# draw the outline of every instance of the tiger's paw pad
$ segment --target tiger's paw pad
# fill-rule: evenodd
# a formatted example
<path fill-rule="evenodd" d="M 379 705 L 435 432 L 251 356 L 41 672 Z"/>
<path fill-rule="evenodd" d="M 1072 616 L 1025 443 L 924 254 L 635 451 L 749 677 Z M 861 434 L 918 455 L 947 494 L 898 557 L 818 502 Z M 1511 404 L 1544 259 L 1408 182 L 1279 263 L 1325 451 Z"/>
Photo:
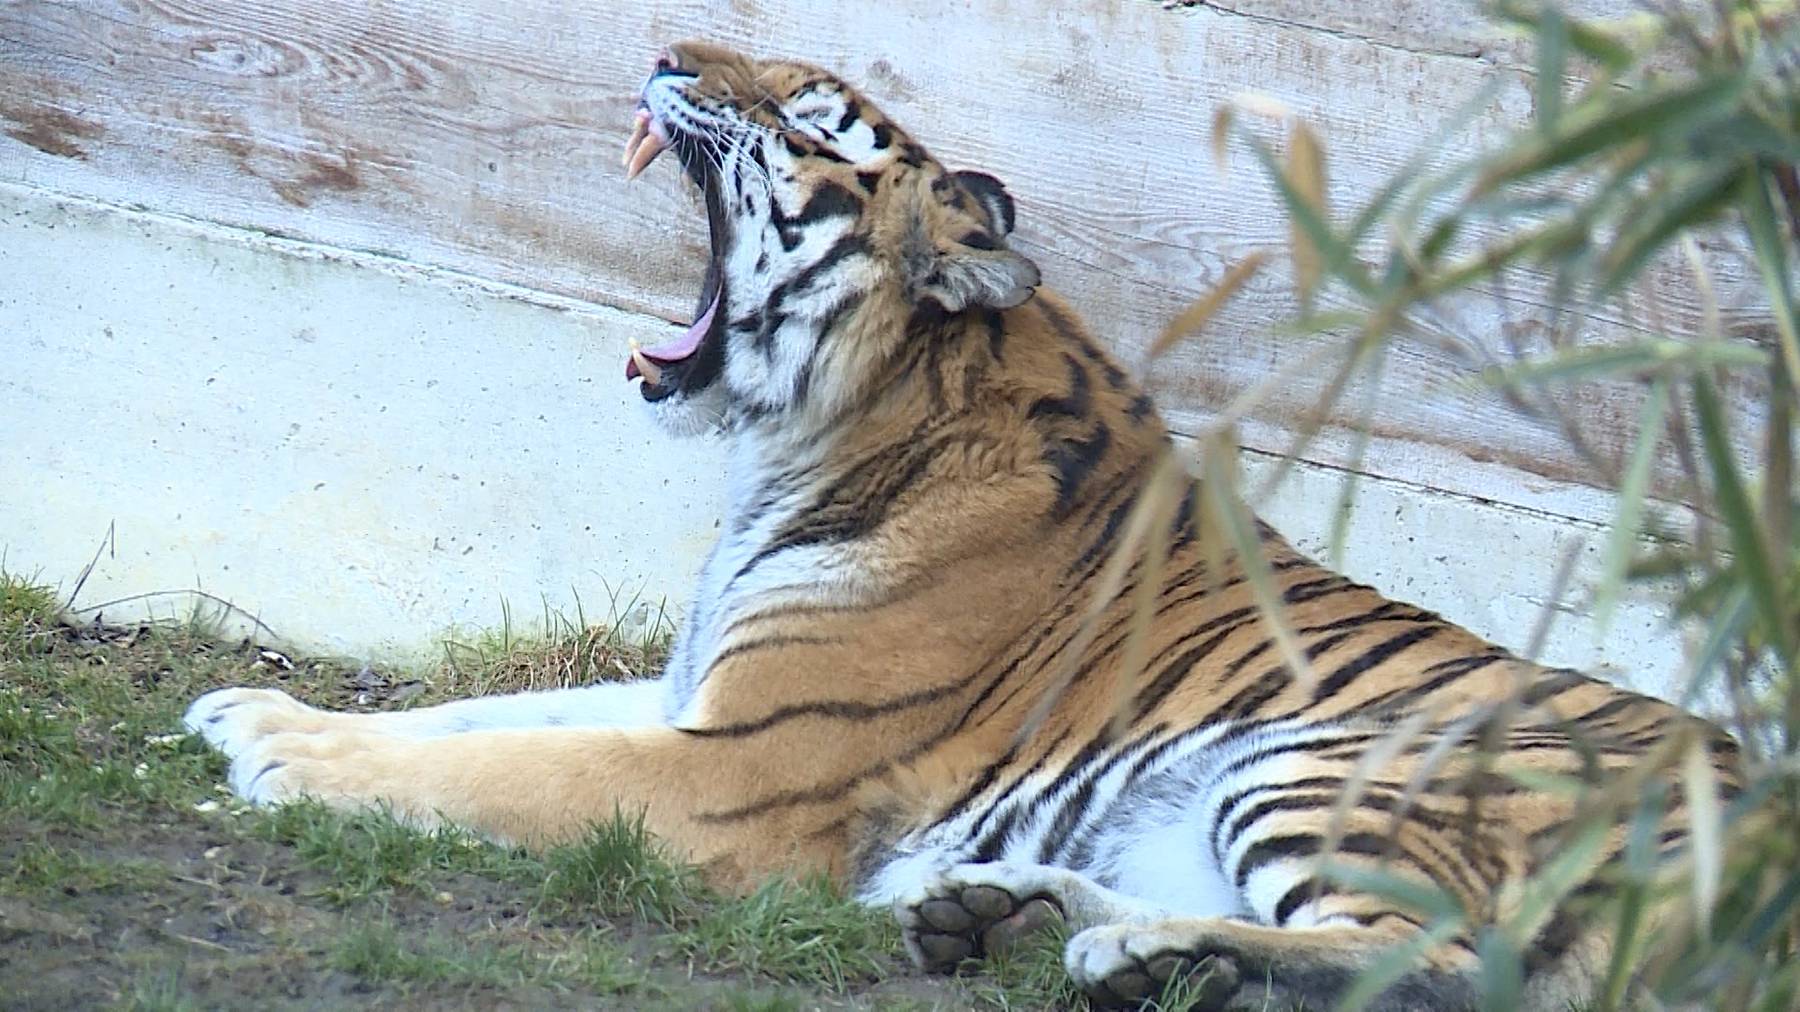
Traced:
<path fill-rule="evenodd" d="M 1140 1007 L 1146 1002 L 1169 1003 L 1198 1012 L 1216 1012 L 1230 1007 L 1244 983 L 1238 959 L 1225 952 L 1200 952 L 1169 947 L 1169 939 L 1160 936 L 1151 925 L 1107 925 L 1082 931 L 1072 938 L 1065 952 L 1065 967 L 1075 982 L 1098 1008 Z"/>
<path fill-rule="evenodd" d="M 1055 899 L 1041 894 L 1022 898 L 1003 886 L 969 879 L 981 877 L 979 872 L 969 874 L 954 868 L 918 892 L 896 901 L 896 912 L 902 926 L 905 944 L 916 964 L 931 972 L 951 972 L 965 962 L 1008 952 L 1024 940 L 1061 925 L 1066 919 Z M 978 869 L 985 866 L 963 866 Z"/>

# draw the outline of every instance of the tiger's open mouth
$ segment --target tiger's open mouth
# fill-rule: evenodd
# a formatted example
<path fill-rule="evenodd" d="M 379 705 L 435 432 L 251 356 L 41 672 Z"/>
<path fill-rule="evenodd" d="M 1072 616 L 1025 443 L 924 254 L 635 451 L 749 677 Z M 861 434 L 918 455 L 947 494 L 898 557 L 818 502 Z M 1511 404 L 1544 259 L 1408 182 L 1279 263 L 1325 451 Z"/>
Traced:
<path fill-rule="evenodd" d="M 724 343 L 720 337 L 725 321 L 719 309 L 724 300 L 725 282 L 722 261 L 726 247 L 726 224 L 718 174 L 703 150 L 707 139 L 676 131 L 641 104 L 636 111 L 633 131 L 627 142 L 624 157 L 627 181 L 634 179 L 666 150 L 674 150 L 685 171 L 702 193 L 708 219 L 709 254 L 693 323 L 677 338 L 649 347 L 640 347 L 633 341 L 625 372 L 627 380 L 643 377 L 640 393 L 646 401 L 658 401 L 678 391 L 695 392 L 711 384 L 718 377 L 723 363 Z"/>

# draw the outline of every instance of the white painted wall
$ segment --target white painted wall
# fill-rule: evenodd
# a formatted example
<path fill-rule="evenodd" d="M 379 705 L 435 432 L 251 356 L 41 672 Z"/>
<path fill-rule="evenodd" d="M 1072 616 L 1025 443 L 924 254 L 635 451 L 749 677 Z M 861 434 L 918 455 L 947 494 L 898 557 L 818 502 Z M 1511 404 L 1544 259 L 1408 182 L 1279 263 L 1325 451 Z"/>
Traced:
<path fill-rule="evenodd" d="M 0 184 L 0 545 L 9 567 L 70 587 L 110 528 L 117 537 L 76 603 L 199 587 L 248 609 L 298 648 L 391 658 L 431 651 L 449 626 L 497 624 L 504 598 L 518 615 L 571 606 L 578 592 L 592 615 L 610 586 L 681 600 L 712 537 L 721 502 L 722 447 L 715 441 L 673 443 L 641 423 L 634 390 L 621 379 L 626 339 L 655 340 L 668 325 L 655 319 L 367 257 Z M 1604 641 L 1595 641 L 1585 604 L 1601 539 L 1594 524 L 1385 479 L 1364 478 L 1350 530 L 1347 571 L 1391 594 L 1437 610 L 1512 648 L 1523 648 L 1545 607 L 1557 562 L 1572 545 L 1586 542 L 1544 656 L 1589 669 L 1608 659 L 1631 685 L 1665 695 L 1675 687 L 1680 648 L 1654 601 L 1628 601 Z M 1263 513 L 1304 547 L 1322 555 L 1342 471 L 1303 463 Z M 1542 492 L 1605 514 L 1599 493 L 1543 482 Z M 111 618 L 186 607 L 178 594 L 107 609 Z M 1252 452 L 1245 463 L 1253 479 L 1274 459 Z"/>

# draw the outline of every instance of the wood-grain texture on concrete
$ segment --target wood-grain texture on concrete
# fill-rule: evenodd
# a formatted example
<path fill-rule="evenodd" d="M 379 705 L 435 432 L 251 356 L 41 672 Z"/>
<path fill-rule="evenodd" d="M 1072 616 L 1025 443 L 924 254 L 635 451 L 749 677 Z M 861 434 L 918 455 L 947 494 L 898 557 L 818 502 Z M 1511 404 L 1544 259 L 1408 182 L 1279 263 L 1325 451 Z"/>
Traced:
<path fill-rule="evenodd" d="M 803 56 L 857 81 L 949 164 L 991 170 L 1007 180 L 1022 206 L 1019 243 L 1111 342 L 1134 360 L 1169 318 L 1252 250 L 1284 251 L 1288 232 L 1277 201 L 1249 152 L 1235 148 L 1222 168 L 1207 153 L 1212 110 L 1245 90 L 1276 97 L 1321 129 L 1331 152 L 1329 198 L 1338 207 L 1354 206 L 1491 81 L 1492 99 L 1465 117 L 1456 145 L 1478 145 L 1531 116 L 1532 74 L 1524 47 L 1493 32 L 1471 0 L 1317 4 L 1278 0 L 1213 0 L 1167 9 L 1155 0 L 941 3 L 924 0 L 681 0 L 650 4 L 564 3 L 559 0 L 22 0 L 0 6 L 0 179 L 431 265 L 676 321 L 691 311 L 703 253 L 702 215 L 674 172 L 658 171 L 628 188 L 616 161 L 637 87 L 659 45 L 700 35 L 763 53 Z M 1529 276 L 1438 314 L 1435 335 L 1396 348 L 1369 417 L 1375 435 L 1358 466 L 1372 474 L 1596 522 L 1607 517 L 1596 474 L 1558 431 L 1462 380 L 1512 347 L 1544 346 L 1542 278 Z M 1260 276 L 1199 341 L 1183 346 L 1154 371 L 1160 401 L 1177 428 L 1194 433 L 1235 396 L 1316 345 L 1269 331 L 1294 311 L 1284 273 Z M 1701 324 L 1689 277 L 1673 269 L 1587 322 L 1590 340 L 1651 332 L 1693 333 Z M 1281 389 L 1242 429 L 1247 446 L 1284 451 L 1318 401 L 1327 370 L 1314 368 Z M 1566 403 L 1602 457 L 1621 454 L 1637 404 L 1633 388 L 1593 386 Z M 1728 330 L 1761 327 L 1742 258 L 1723 247 L 1710 251 Z M 1351 460 L 1346 424 L 1365 399 L 1351 396 L 1306 456 L 1336 466 Z M 1624 11 L 1627 0 L 1588 0 L 1590 12 Z"/>

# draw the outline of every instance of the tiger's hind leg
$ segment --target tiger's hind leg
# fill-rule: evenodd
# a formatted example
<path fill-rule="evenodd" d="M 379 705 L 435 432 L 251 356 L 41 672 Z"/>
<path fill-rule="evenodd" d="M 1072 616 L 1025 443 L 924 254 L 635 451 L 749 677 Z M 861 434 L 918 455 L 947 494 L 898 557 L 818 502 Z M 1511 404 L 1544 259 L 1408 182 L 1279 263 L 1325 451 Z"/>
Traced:
<path fill-rule="evenodd" d="M 1074 871 L 1050 866 L 1004 862 L 956 864 L 895 898 L 894 907 L 909 954 L 920 967 L 939 972 L 951 971 L 964 962 L 1008 950 L 1027 937 L 1062 925 L 1073 932 L 1092 926 L 1131 921 L 1152 921 L 1168 913 L 1153 904 L 1113 891 Z"/>

